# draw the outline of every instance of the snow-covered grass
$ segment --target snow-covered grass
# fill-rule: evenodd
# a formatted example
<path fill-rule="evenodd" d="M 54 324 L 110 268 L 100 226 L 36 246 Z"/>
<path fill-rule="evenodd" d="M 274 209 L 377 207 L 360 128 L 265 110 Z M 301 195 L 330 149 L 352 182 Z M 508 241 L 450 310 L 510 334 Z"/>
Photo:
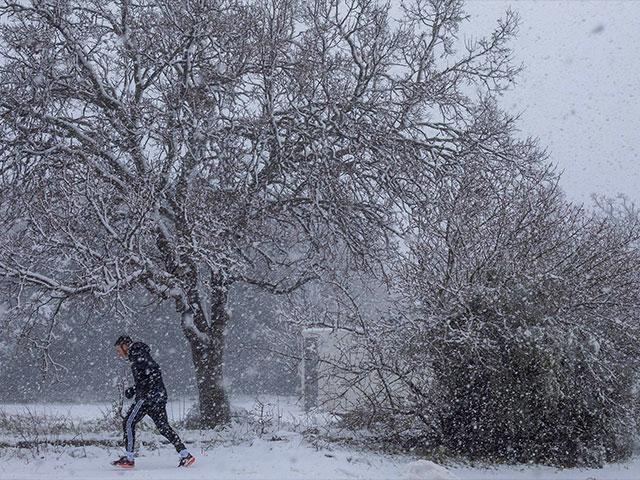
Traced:
<path fill-rule="evenodd" d="M 92 421 L 105 415 L 111 411 L 112 405 L 107 402 L 101 402 L 99 403 L 91 402 L 89 403 L 34 403 L 30 404 L 18 403 L 14 403 L 0 404 L 0 411 L 10 415 L 22 415 L 31 414 L 39 416 L 46 416 L 65 417 L 77 421 Z M 175 421 L 184 419 L 193 404 L 193 400 L 187 399 L 181 399 L 168 402 L 167 411 L 171 420 Z M 250 402 L 249 398 L 241 397 L 242 406 Z"/>
<path fill-rule="evenodd" d="M 294 398 L 284 397 L 237 397 L 233 402 L 236 421 L 222 431 L 181 430 L 180 434 L 198 459 L 194 467 L 187 470 L 176 470 L 177 457 L 171 446 L 161 443 L 162 438 L 147 429 L 138 435 L 142 442 L 135 470 L 123 472 L 110 466 L 109 461 L 121 455 L 119 431 L 99 431 L 83 428 L 83 425 L 94 425 L 97 418 L 103 418 L 110 408 L 109 404 L 59 405 L 0 405 L 0 410 L 6 418 L 15 418 L 22 432 L 6 431 L 0 433 L 0 441 L 9 444 L 0 450 L 0 479 L 40 479 L 55 480 L 59 478 L 96 479 L 120 478 L 147 479 L 179 478 L 184 479 L 241 479 L 359 478 L 368 479 L 407 478 L 407 465 L 412 461 L 407 457 L 394 457 L 355 450 L 306 439 L 303 432 L 313 426 L 322 425 L 330 420 L 324 415 L 304 415 Z M 174 423 L 179 425 L 184 421 L 189 409 L 182 406 L 189 402 L 175 402 L 167 407 Z M 37 448 L 15 448 L 29 433 L 22 433 L 32 425 L 36 431 L 34 440 L 43 441 Z"/>
<path fill-rule="evenodd" d="M 108 462 L 120 455 L 120 430 L 109 420 L 110 404 L 66 404 L 0 405 L 0 480 L 122 479 L 143 480 L 181 479 L 188 480 L 244 479 L 344 479 L 467 480 L 640 480 L 640 458 L 621 464 L 609 465 L 602 469 L 559 469 L 537 466 L 513 466 L 477 467 L 454 465 L 445 467 L 407 455 L 389 455 L 328 442 L 321 432 L 332 429 L 333 419 L 325 415 L 306 415 L 293 397 L 255 397 L 246 396 L 233 398 L 235 421 L 222 431 L 185 430 L 183 426 L 192 402 L 185 400 L 170 403 L 168 409 L 172 422 L 178 426 L 181 435 L 198 460 L 191 469 L 177 469 L 177 454 L 148 426 L 142 428 L 139 437 L 142 442 L 134 471 L 115 470 Z"/>

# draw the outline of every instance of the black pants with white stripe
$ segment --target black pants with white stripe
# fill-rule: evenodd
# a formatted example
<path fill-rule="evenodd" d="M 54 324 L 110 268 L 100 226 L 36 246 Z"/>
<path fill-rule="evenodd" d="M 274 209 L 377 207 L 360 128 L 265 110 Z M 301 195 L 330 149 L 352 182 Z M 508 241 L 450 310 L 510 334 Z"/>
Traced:
<path fill-rule="evenodd" d="M 132 454 L 134 448 L 136 424 L 146 415 L 149 415 L 154 422 L 159 432 L 173 444 L 177 452 L 180 452 L 186 448 L 176 433 L 169 424 L 166 409 L 166 401 L 161 401 L 146 399 L 141 399 L 132 405 L 128 411 L 123 421 L 124 439 L 124 445 L 127 453 Z"/>

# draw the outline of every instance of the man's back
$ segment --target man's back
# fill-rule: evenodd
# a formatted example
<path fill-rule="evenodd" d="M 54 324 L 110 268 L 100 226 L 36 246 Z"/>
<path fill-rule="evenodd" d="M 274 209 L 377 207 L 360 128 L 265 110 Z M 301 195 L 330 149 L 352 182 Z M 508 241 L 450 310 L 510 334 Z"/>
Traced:
<path fill-rule="evenodd" d="M 160 368 L 157 362 L 152 358 L 149 346 L 142 342 L 133 342 L 129 349 L 128 358 L 131 363 L 131 368 L 135 383 L 135 393 L 136 399 L 140 399 L 147 398 L 159 401 L 166 401 L 167 395 Z"/>

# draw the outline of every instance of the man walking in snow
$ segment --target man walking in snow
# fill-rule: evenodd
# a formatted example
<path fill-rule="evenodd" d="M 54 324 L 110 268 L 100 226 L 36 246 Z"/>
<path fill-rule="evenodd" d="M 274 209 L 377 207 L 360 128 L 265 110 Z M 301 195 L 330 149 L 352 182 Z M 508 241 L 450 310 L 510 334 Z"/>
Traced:
<path fill-rule="evenodd" d="M 115 344 L 116 350 L 119 357 L 128 359 L 131 364 L 135 385 L 125 390 L 125 397 L 130 398 L 135 397 L 135 402 L 130 408 L 123 421 L 124 441 L 126 455 L 113 462 L 112 465 L 123 468 L 134 468 L 134 455 L 135 429 L 136 425 L 145 415 L 149 415 L 154 422 L 159 432 L 173 444 L 180 456 L 179 467 L 189 467 L 195 462 L 195 457 L 190 454 L 176 433 L 169 424 L 166 409 L 167 395 L 159 365 L 153 359 L 148 345 L 141 342 L 133 342 L 129 336 L 123 335 L 118 338 Z"/>

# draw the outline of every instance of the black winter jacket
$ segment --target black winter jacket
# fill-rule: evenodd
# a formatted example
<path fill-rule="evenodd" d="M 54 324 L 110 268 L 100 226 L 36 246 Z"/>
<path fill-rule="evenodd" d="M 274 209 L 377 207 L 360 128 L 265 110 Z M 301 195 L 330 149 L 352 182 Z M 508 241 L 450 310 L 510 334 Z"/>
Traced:
<path fill-rule="evenodd" d="M 167 398 L 167 393 L 164 385 L 160 368 L 150 354 L 150 347 L 146 344 L 142 342 L 135 342 L 130 345 L 128 353 L 128 359 L 131 363 L 132 374 L 136 385 L 127 391 L 127 397 L 135 396 L 136 401 L 144 399 L 159 402 L 166 402 Z"/>

